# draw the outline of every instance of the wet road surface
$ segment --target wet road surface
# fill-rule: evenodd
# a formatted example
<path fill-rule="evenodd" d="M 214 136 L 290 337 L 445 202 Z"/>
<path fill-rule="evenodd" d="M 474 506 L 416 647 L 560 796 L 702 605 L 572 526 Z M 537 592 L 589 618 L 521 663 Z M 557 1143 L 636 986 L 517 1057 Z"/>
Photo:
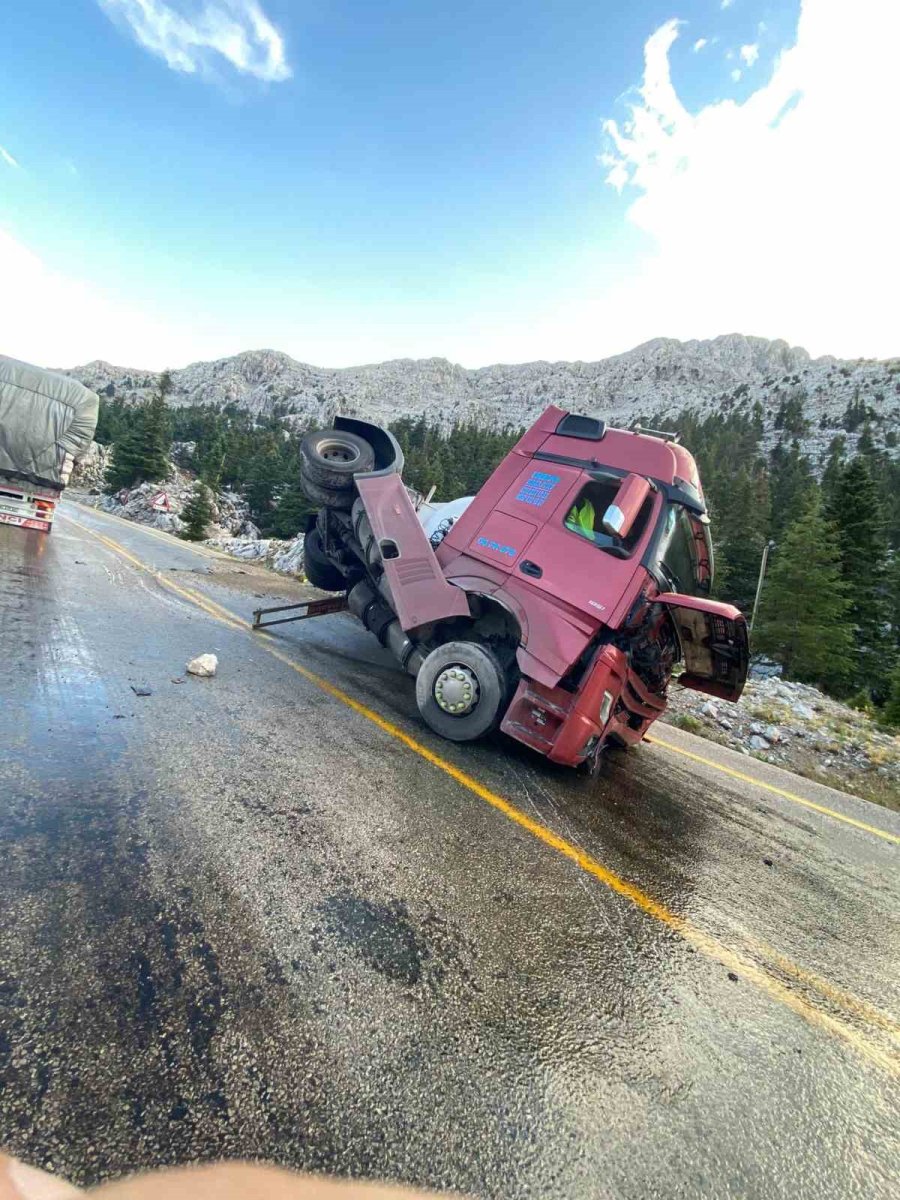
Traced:
<path fill-rule="evenodd" d="M 298 585 L 66 502 L 51 538 L 0 528 L 0 1145 L 84 1183 L 163 1163 L 237 1156 L 496 1196 L 889 1197 L 900 1181 L 900 817 L 661 726 L 657 743 L 614 759 L 598 782 L 556 768 L 505 739 L 460 748 L 434 738 L 416 716 L 412 684 L 346 614 L 252 635 L 242 623 L 256 606 L 301 597 Z M 221 660 L 215 680 L 183 679 L 186 660 L 208 650 Z M 757 785 L 720 769 L 756 774 Z"/>

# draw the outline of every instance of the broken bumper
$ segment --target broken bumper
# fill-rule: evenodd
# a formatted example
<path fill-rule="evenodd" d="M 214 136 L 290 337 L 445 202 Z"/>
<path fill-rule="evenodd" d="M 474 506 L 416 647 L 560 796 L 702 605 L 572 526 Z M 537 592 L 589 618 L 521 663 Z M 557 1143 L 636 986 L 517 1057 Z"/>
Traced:
<path fill-rule="evenodd" d="M 588 676 L 576 693 L 559 686 L 548 687 L 526 677 L 521 680 L 501 726 L 502 731 L 540 752 L 554 762 L 574 766 L 584 761 L 600 742 L 638 743 L 665 707 L 665 698 L 650 693 L 630 668 L 622 651 L 607 645 L 597 655 Z"/>

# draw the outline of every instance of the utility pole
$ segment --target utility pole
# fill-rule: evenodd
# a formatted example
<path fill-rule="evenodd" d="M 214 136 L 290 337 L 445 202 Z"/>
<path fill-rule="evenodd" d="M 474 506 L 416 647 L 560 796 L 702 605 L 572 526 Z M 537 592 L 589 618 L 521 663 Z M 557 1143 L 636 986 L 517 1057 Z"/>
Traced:
<path fill-rule="evenodd" d="M 775 548 L 775 544 L 774 540 L 769 540 L 764 547 L 762 555 L 758 580 L 749 628 L 750 633 L 752 633 L 757 615 L 769 554 L 771 550 Z"/>

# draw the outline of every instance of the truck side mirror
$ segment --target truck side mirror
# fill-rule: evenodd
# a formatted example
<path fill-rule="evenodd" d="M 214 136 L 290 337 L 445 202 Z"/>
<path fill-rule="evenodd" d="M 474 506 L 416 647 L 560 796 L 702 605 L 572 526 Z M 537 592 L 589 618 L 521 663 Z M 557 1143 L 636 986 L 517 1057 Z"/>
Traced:
<path fill-rule="evenodd" d="M 642 507 L 650 492 L 650 484 L 645 477 L 634 474 L 628 474 L 620 485 L 614 501 L 605 510 L 602 520 L 602 528 L 608 535 L 621 539 L 627 537 Z"/>

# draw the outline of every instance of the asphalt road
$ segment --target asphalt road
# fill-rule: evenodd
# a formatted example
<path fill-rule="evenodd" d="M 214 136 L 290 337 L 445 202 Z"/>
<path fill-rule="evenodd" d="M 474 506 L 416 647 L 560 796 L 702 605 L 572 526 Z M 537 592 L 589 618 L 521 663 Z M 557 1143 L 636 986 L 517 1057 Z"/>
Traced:
<path fill-rule="evenodd" d="M 657 742 L 612 759 L 598 782 L 558 769 L 503 738 L 462 748 L 437 740 L 417 719 L 412 684 L 346 614 L 254 635 L 245 624 L 254 606 L 302 595 L 299 585 L 66 502 L 50 538 L 0 527 L 0 1145 L 85 1184 L 148 1165 L 237 1156 L 501 1197 L 889 1197 L 900 1189 L 900 1008 L 900 817 L 660 725 Z M 216 679 L 183 678 L 186 660 L 207 650 L 220 656 Z"/>

